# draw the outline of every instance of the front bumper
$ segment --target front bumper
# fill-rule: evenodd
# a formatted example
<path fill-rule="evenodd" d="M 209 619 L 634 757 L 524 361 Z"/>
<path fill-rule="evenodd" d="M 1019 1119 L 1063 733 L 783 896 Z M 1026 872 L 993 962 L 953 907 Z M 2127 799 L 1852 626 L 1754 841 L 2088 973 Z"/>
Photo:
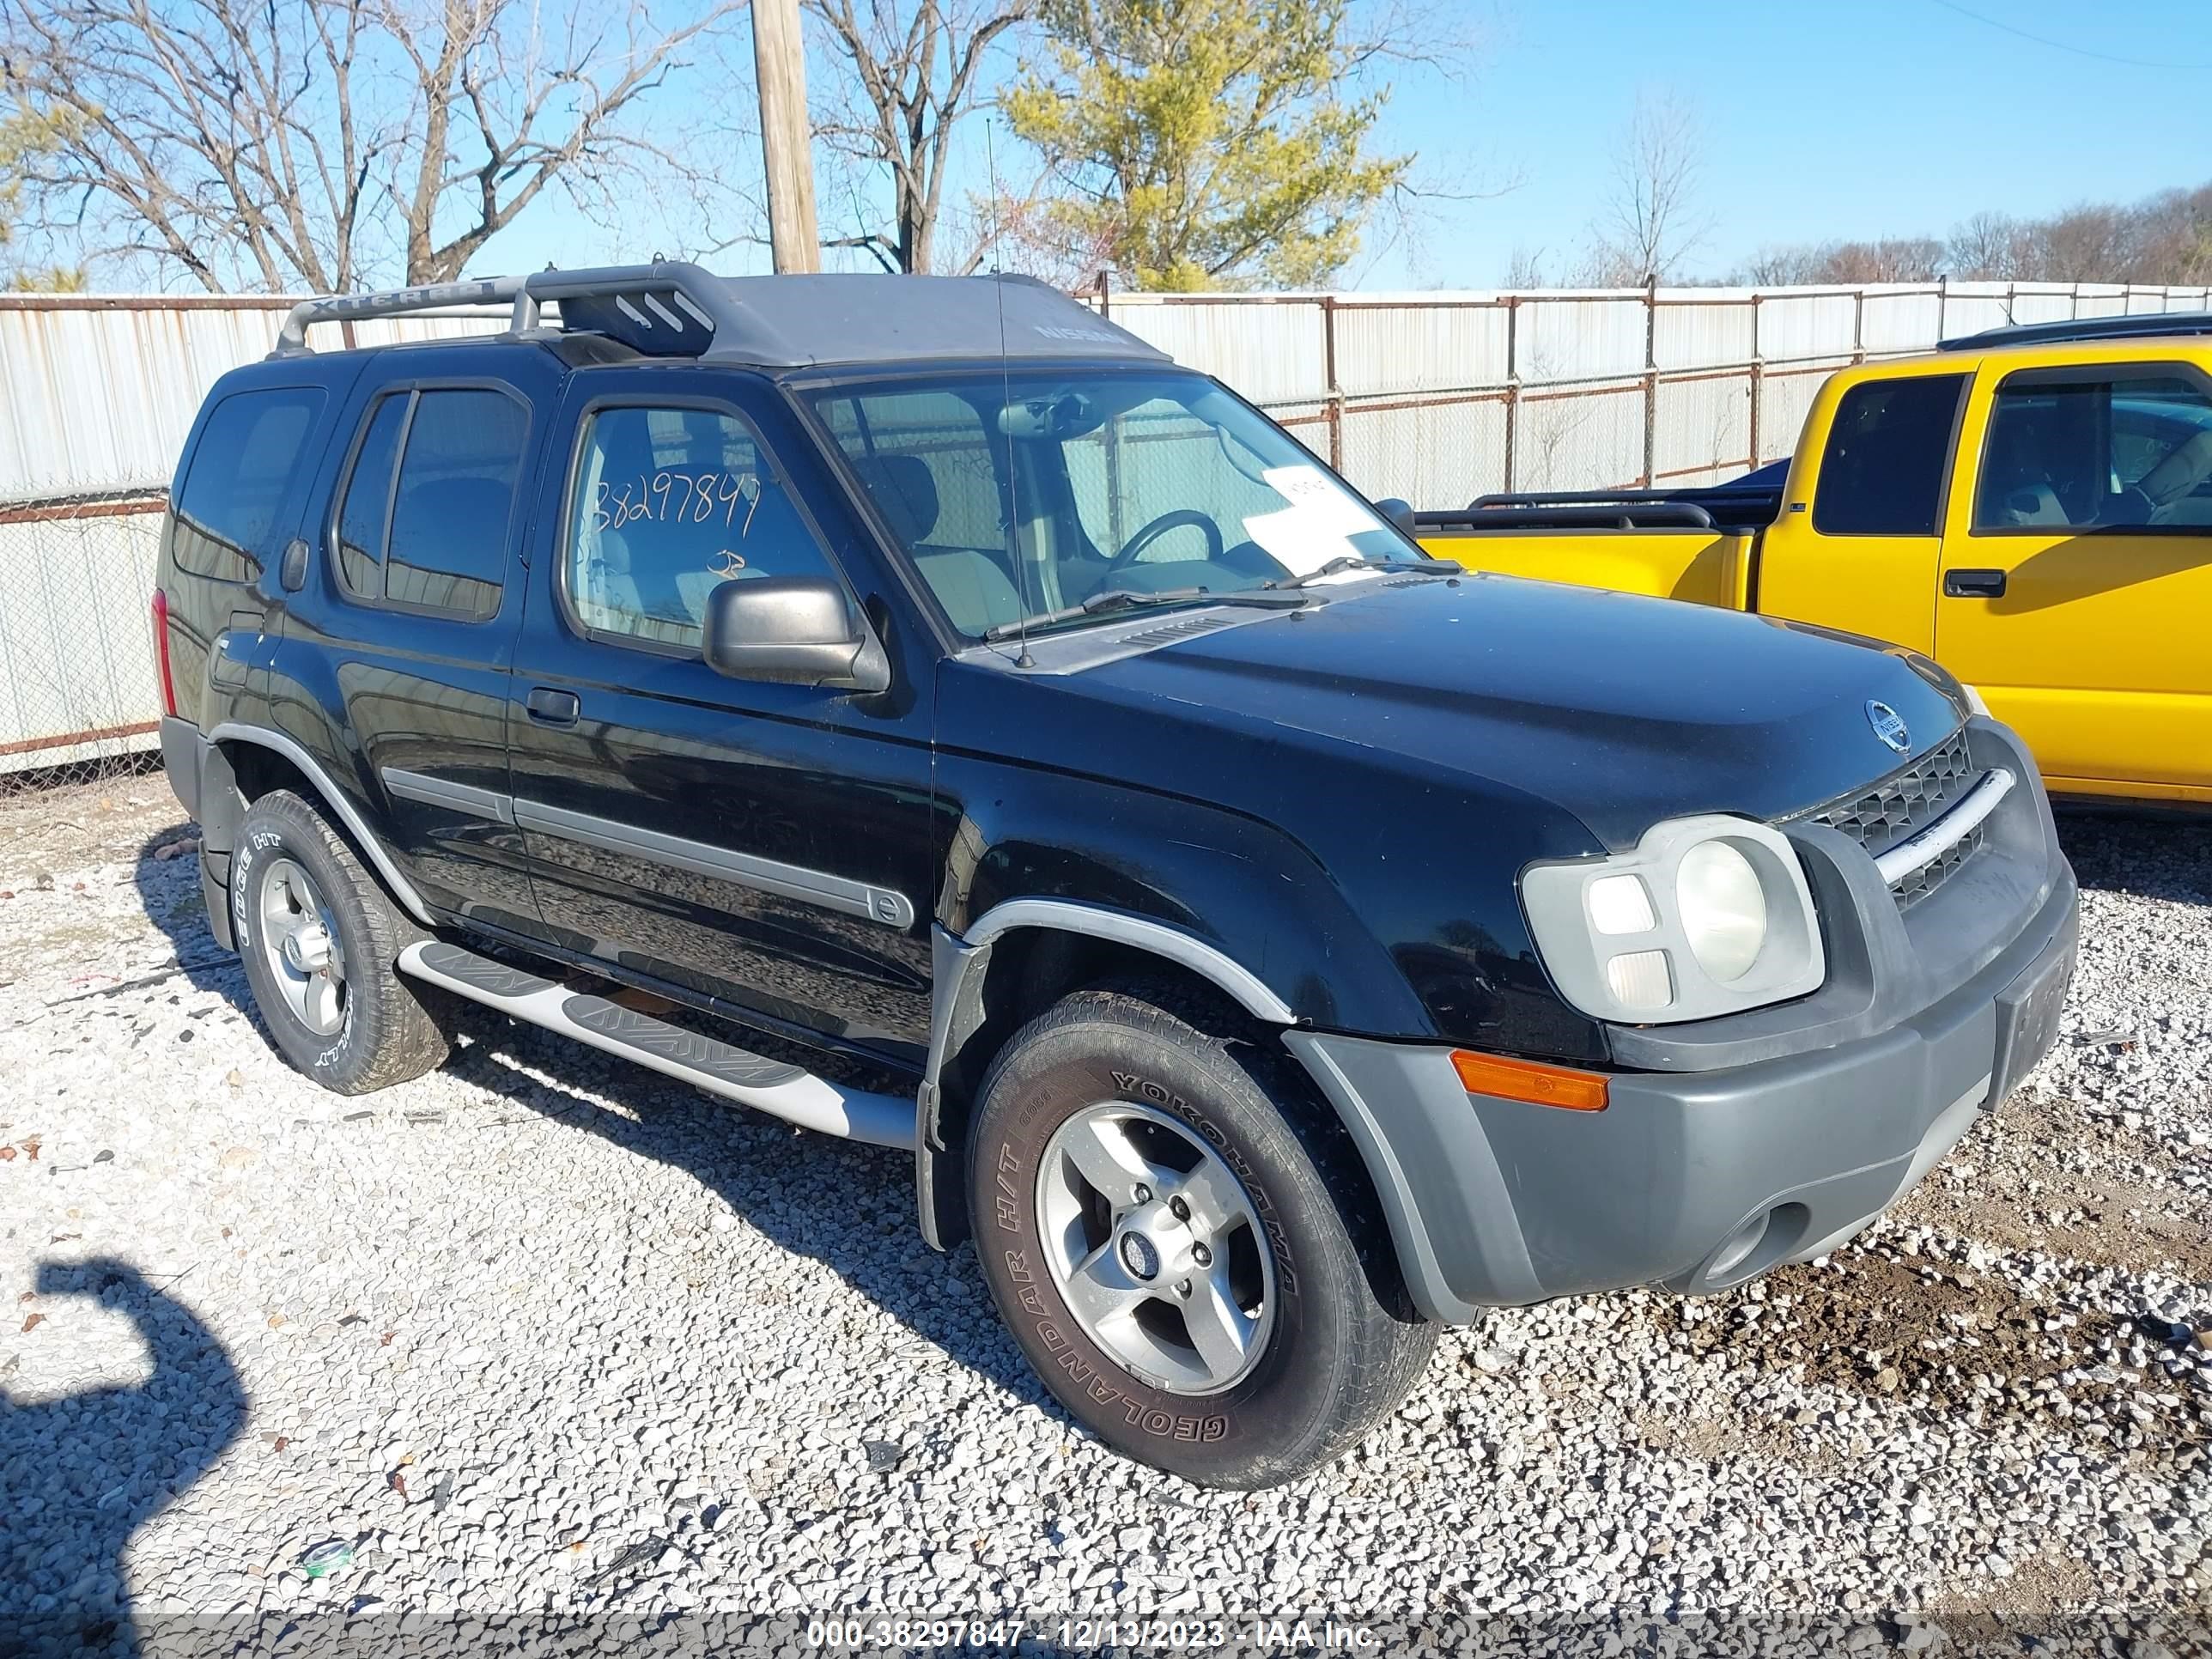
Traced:
<path fill-rule="evenodd" d="M 1425 1314 L 1449 1323 L 1468 1323 L 1480 1309 L 1655 1283 L 1691 1294 L 1727 1289 L 1786 1261 L 1808 1259 L 1848 1240 L 1912 1188 L 1985 1111 L 1994 1109 L 2051 1048 L 2075 957 L 2078 895 L 2038 788 L 2021 843 L 2042 837 L 2046 855 L 2032 905 L 1951 988 L 1869 1031 L 1808 998 L 1800 1014 L 1822 1017 L 1816 1047 L 1762 1023 L 1741 1064 L 1614 1073 L 1607 1109 L 1586 1114 L 1467 1093 L 1445 1048 L 1295 1030 L 1284 1038 L 1335 1103 L 1373 1173 L 1410 1291 Z M 1878 969 L 1864 1002 L 1882 1003 Z M 1866 902 L 1888 902 L 1878 884 Z"/>

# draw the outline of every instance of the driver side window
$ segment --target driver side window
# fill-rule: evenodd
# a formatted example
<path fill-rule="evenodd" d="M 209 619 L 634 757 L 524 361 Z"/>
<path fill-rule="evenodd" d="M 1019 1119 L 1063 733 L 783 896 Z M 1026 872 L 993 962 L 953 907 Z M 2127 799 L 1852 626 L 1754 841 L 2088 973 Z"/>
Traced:
<path fill-rule="evenodd" d="M 1993 404 L 1976 500 L 1974 530 L 1982 533 L 2058 529 L 2163 529 L 2194 533 L 2212 530 L 2212 392 L 2189 378 L 2168 373 L 2084 380 L 2028 374 L 2011 376 L 2000 386 Z"/>
<path fill-rule="evenodd" d="M 565 586 L 576 618 L 586 630 L 678 652 L 699 652 L 708 596 L 721 581 L 782 574 L 836 577 L 830 562 L 764 457 L 751 427 L 735 414 L 694 407 L 610 407 L 592 413 L 581 435 L 564 548 Z"/>

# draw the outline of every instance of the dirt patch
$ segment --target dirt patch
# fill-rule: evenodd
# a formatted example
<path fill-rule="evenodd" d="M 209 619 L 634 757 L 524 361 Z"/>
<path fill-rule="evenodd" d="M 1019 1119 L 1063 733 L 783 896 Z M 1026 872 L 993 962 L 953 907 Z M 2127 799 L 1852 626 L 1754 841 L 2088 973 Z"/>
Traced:
<path fill-rule="evenodd" d="M 2212 1395 L 2203 1371 L 2168 1376 L 2163 1361 L 2172 1350 L 2130 1321 L 2099 1315 L 2069 1316 L 2028 1296 L 2006 1278 L 1898 1254 L 1886 1246 L 1843 1250 L 1825 1266 L 1783 1268 L 1768 1279 L 1761 1321 L 1751 1330 L 1724 1304 L 1706 1313 L 1684 1303 L 1655 1302 L 1650 1317 L 1659 1334 L 1693 1354 L 1768 1370 L 1794 1368 L 1809 1386 L 1838 1389 L 1942 1425 L 1969 1419 L 2032 1420 L 2102 1456 L 2147 1462 L 2179 1472 L 2206 1465 L 2209 1437 L 2202 1413 Z M 1656 1431 L 1693 1456 L 1730 1451 L 1744 1425 L 1711 1422 Z"/>
<path fill-rule="evenodd" d="M 1821 1472 L 1832 1468 L 1836 1461 L 1829 1448 L 1768 1419 L 1708 1415 L 1692 1417 L 1649 1409 L 1636 1412 L 1632 1420 L 1642 1446 L 1653 1451 L 1709 1464 L 1745 1457 L 1767 1465 L 1784 1465 L 1808 1472 Z"/>
<path fill-rule="evenodd" d="M 186 834 L 185 814 L 156 763 L 149 770 L 133 770 L 106 779 L 67 787 L 25 788 L 16 793 L 0 793 L 0 890 L 35 887 L 43 875 L 49 879 L 94 864 L 136 860 L 149 842 L 166 838 L 162 831 Z"/>
<path fill-rule="evenodd" d="M 2009 1249 L 2045 1252 L 2100 1265 L 2160 1268 L 2189 1282 L 2212 1283 L 2212 1194 L 2171 1182 L 2155 1188 L 2090 1168 L 2073 1151 L 2084 1135 L 2101 1133 L 2079 1108 L 2063 1098 L 2030 1090 L 2007 1101 L 1991 1130 L 1997 1142 L 1971 1141 L 1954 1156 L 1971 1162 L 1974 1174 L 1962 1183 L 1946 1181 L 1941 1168 L 1900 1206 L 1898 1218 Z"/>

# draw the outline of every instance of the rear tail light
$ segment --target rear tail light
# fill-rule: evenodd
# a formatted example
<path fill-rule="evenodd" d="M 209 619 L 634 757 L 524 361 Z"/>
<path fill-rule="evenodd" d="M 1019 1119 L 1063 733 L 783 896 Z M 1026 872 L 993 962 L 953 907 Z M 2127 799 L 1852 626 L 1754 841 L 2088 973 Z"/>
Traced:
<path fill-rule="evenodd" d="M 155 657 L 161 706 L 165 714 L 173 718 L 179 714 L 173 675 L 168 634 L 168 605 L 165 592 L 157 586 L 153 592 L 150 603 Z"/>

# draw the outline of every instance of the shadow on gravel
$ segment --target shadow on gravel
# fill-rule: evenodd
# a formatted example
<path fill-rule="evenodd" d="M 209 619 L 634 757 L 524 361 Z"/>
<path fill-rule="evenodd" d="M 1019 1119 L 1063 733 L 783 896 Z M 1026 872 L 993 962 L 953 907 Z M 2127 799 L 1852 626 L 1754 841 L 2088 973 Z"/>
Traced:
<path fill-rule="evenodd" d="M 0 1391 L 0 1651 L 26 1653 L 134 1655 L 140 1650 L 123 1557 L 132 1533 L 204 1473 L 239 1435 L 249 1406 L 244 1387 L 226 1350 L 189 1310 L 123 1261 L 96 1260 L 77 1264 L 45 1263 L 36 1279 L 39 1296 L 88 1297 L 131 1319 L 151 1355 L 153 1375 L 141 1384 L 94 1388 L 42 1403 L 25 1404 Z"/>
<path fill-rule="evenodd" d="M 592 1131 L 623 1150 L 687 1171 L 760 1232 L 790 1251 L 817 1259 L 908 1329 L 1024 1403 L 1071 1423 L 1029 1369 L 997 1316 L 969 1246 L 939 1255 L 922 1243 L 915 1217 L 914 1165 L 908 1155 L 800 1132 L 701 1094 L 681 1103 L 668 1099 L 669 1083 L 619 1060 L 592 1072 L 593 1085 L 624 1110 L 609 1110 L 589 1098 L 531 1077 L 483 1041 L 458 1050 L 446 1069 L 532 1112 Z M 525 1030 L 520 1041 L 544 1044 L 549 1070 L 586 1053 L 565 1039 Z M 726 1294 L 780 1298 L 784 1286 L 732 1285 Z M 473 1008 L 464 1014 L 465 1029 L 488 1030 Z"/>
<path fill-rule="evenodd" d="M 196 851 L 189 848 L 165 859 L 160 856 L 163 848 L 198 838 L 198 826 L 185 821 L 149 836 L 141 847 L 132 877 L 147 916 L 170 941 L 179 967 L 171 973 L 181 973 L 195 989 L 218 993 L 259 1024 L 238 957 L 218 946 L 210 932 L 200 885 Z"/>
<path fill-rule="evenodd" d="M 653 1073 L 507 1021 L 470 1004 L 454 1005 L 460 1029 L 489 1039 L 458 1048 L 445 1069 L 538 1114 L 586 1127 L 629 1152 L 684 1169 L 775 1243 L 820 1260 L 919 1335 L 1019 1398 L 1061 1416 L 1001 1330 L 969 1250 L 939 1256 L 921 1244 L 915 1227 L 912 1163 L 902 1155 L 793 1133 L 759 1115 L 698 1096 L 678 1105 L 666 1099 L 671 1085 Z M 147 839 L 134 874 L 145 913 L 170 940 L 181 970 L 195 988 L 220 993 L 266 1033 L 236 956 L 220 951 L 210 933 L 193 856 L 156 857 L 160 848 L 197 832 L 184 824 Z M 544 1046 L 547 1070 L 589 1065 L 594 1084 L 635 1117 L 603 1109 L 584 1096 L 538 1082 L 494 1052 L 493 1044 L 514 1040 Z M 775 1294 L 775 1287 L 759 1286 L 744 1293 Z"/>
<path fill-rule="evenodd" d="M 2058 811 L 2057 820 L 2062 845 L 2083 888 L 2124 891 L 2154 899 L 2212 906 L 2212 813 L 2128 814 L 2069 805 Z"/>

